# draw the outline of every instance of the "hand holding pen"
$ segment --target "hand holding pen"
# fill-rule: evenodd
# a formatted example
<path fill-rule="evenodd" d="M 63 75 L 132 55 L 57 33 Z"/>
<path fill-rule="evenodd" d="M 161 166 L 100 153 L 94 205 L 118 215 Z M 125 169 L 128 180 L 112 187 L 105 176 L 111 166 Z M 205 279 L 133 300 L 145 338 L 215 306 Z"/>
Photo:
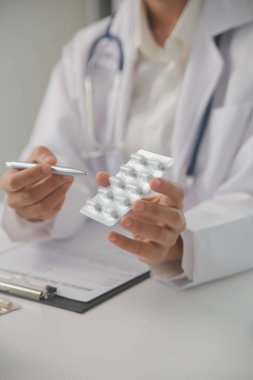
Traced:
<path fill-rule="evenodd" d="M 36 147 L 33 151 L 28 161 L 38 163 L 24 170 L 17 170 L 13 169 L 6 171 L 1 179 L 0 183 L 7 196 L 7 202 L 10 207 L 16 210 L 17 214 L 21 217 L 29 221 L 42 221 L 50 219 L 60 210 L 64 202 L 67 193 L 74 179 L 69 172 L 64 175 L 53 175 L 59 168 L 55 167 L 57 160 L 55 156 L 50 150 L 45 147 Z M 64 170 L 69 168 L 60 168 Z"/>

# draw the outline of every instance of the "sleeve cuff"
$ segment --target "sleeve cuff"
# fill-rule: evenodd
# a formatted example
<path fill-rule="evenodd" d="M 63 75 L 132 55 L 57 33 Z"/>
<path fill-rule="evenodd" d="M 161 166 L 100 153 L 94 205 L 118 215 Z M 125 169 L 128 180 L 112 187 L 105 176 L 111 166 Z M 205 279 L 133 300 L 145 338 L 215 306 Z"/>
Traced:
<path fill-rule="evenodd" d="M 183 256 L 182 261 L 168 262 L 155 266 L 151 266 L 151 276 L 157 281 L 165 283 L 172 286 L 176 288 L 183 289 L 191 286 L 194 283 L 192 283 L 194 267 L 193 233 L 189 230 L 185 230 L 181 235 L 183 242 Z"/>
<path fill-rule="evenodd" d="M 52 220 L 50 220 L 39 222 L 30 222 L 25 220 L 17 215 L 16 211 L 8 207 L 5 202 L 3 206 L 2 221 L 2 226 L 6 233 L 12 241 L 20 241 L 25 242 L 30 241 L 34 239 L 45 239 L 49 237 L 49 231 L 52 226 Z"/>

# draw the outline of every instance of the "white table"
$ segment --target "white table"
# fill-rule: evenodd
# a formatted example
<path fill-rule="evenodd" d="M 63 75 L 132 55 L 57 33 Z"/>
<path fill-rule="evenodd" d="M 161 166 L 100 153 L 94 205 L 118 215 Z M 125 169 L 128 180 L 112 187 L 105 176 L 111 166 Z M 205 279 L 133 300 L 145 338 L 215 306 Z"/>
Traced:
<path fill-rule="evenodd" d="M 253 380 L 253 271 L 235 277 L 209 284 L 183 292 L 177 291 L 150 279 L 120 294 L 82 315 L 20 299 L 15 300 L 22 305 L 22 309 L 0 317 L 0 380 L 7 380 L 158 380 Z M 7 243 L 7 238 L 0 232 L 0 243 Z"/>

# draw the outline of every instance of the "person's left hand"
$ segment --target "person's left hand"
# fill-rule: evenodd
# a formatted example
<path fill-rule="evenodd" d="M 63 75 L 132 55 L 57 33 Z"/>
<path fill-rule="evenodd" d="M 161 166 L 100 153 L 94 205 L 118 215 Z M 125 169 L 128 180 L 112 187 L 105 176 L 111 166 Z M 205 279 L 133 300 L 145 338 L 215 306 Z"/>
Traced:
<path fill-rule="evenodd" d="M 117 246 L 127 251 L 137 255 L 140 260 L 150 265 L 156 265 L 170 261 L 178 261 L 182 259 L 183 246 L 182 239 L 180 235 L 185 228 L 186 224 L 183 212 L 184 190 L 178 185 L 172 182 L 156 178 L 150 182 L 151 189 L 159 194 L 158 196 L 137 200 L 132 206 L 132 210 L 121 219 L 121 226 L 132 233 L 133 237 L 132 239 L 113 231 L 109 232 L 108 239 Z M 106 186 L 109 184 L 108 179 L 108 173 L 100 171 L 97 175 L 97 183 L 101 186 Z"/>

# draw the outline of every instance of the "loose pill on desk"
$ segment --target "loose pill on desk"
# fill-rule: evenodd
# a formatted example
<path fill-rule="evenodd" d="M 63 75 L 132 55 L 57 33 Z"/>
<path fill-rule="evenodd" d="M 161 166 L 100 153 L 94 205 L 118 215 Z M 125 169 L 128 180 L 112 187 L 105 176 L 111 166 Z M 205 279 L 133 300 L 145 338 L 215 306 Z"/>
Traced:
<path fill-rule="evenodd" d="M 150 195 L 151 194 L 149 182 L 155 177 L 161 177 L 164 173 L 173 163 L 173 158 L 158 155 L 144 150 L 140 150 L 136 153 L 131 155 L 129 160 L 126 164 L 121 166 L 118 173 L 116 175 L 109 177 L 109 181 L 110 185 L 106 187 L 99 187 L 96 195 L 91 199 L 86 201 L 86 203 L 80 212 L 93 219 L 106 225 L 111 226 L 117 222 L 124 215 L 130 210 L 134 201 Z"/>

